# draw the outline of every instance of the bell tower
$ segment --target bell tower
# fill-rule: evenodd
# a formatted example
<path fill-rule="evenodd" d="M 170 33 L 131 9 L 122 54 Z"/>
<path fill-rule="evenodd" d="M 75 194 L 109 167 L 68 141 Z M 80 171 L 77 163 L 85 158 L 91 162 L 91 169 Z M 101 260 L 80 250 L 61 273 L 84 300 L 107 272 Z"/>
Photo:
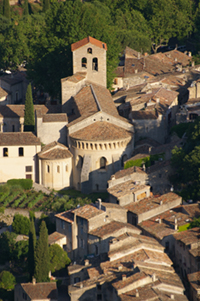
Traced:
<path fill-rule="evenodd" d="M 89 36 L 89 37 L 83 39 L 71 45 L 71 49 L 73 53 L 73 74 L 80 73 L 86 73 L 86 79 L 91 82 L 102 86 L 107 87 L 107 78 L 106 55 L 107 47 L 106 43 L 100 41 L 96 39 Z"/>

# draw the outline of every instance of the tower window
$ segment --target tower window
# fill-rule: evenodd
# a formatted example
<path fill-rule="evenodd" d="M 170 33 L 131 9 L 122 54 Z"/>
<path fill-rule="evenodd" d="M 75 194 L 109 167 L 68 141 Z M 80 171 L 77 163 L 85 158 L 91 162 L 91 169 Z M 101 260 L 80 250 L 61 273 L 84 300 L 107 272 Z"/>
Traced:
<path fill-rule="evenodd" d="M 51 166 L 47 165 L 47 173 L 50 173 L 50 167 Z"/>
<path fill-rule="evenodd" d="M 93 58 L 92 65 L 92 70 L 98 71 L 98 59 L 97 58 Z"/>
<path fill-rule="evenodd" d="M 61 166 L 57 165 L 57 173 L 60 173 L 60 167 Z"/>
<path fill-rule="evenodd" d="M 87 58 L 83 57 L 82 60 L 82 66 L 83 68 L 87 68 Z"/>
<path fill-rule="evenodd" d="M 88 48 L 87 51 L 87 53 L 92 54 L 92 48 Z"/>

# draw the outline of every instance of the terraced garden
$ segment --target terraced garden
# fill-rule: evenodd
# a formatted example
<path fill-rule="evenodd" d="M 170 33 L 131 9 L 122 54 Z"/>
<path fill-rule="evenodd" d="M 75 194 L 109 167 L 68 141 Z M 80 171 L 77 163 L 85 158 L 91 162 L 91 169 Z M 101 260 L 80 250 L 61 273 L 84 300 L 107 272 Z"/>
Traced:
<path fill-rule="evenodd" d="M 60 191 L 55 194 L 55 192 L 50 193 L 50 195 L 47 195 L 41 192 L 37 192 L 32 189 L 28 190 L 24 190 L 19 186 L 10 186 L 6 184 L 0 186 L 0 211 L 6 208 L 11 208 L 15 209 L 19 208 L 22 209 L 26 209 L 34 211 L 42 211 L 46 212 L 48 211 L 59 212 L 71 209 L 76 207 L 79 205 L 81 206 L 88 203 L 95 202 L 96 199 L 100 197 L 104 200 L 108 197 L 107 193 L 95 193 L 88 195 L 84 195 L 72 189 L 64 191 Z"/>

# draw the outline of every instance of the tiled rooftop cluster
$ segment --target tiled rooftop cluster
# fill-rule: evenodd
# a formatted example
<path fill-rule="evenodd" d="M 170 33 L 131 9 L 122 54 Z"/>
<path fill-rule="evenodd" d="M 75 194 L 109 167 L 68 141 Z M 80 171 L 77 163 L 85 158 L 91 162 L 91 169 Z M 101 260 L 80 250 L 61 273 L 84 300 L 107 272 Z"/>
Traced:
<path fill-rule="evenodd" d="M 61 144 L 58 142 L 55 141 L 43 147 L 42 151 L 39 153 L 38 154 L 39 158 L 51 160 L 54 159 L 63 159 L 72 157 L 72 155 L 70 151 L 69 151 L 67 147 L 62 144 Z"/>

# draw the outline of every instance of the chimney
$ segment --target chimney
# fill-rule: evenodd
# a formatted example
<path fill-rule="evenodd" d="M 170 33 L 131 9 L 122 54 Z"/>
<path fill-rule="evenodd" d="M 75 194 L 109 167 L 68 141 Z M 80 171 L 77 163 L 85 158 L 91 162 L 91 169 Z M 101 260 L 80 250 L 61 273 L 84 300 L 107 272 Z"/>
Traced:
<path fill-rule="evenodd" d="M 137 53 L 138 59 L 140 59 L 140 52 Z"/>
<path fill-rule="evenodd" d="M 36 284 L 36 280 L 33 276 L 32 278 L 32 284 L 35 285 Z"/>
<path fill-rule="evenodd" d="M 119 265 L 118 268 L 119 271 L 122 270 L 122 265 Z"/>
<path fill-rule="evenodd" d="M 163 205 L 163 201 L 161 199 L 160 204 L 161 205 Z"/>
<path fill-rule="evenodd" d="M 156 103 L 159 103 L 160 101 L 159 97 L 156 97 Z"/>
<path fill-rule="evenodd" d="M 135 69 L 135 74 L 139 73 L 138 72 L 138 69 Z"/>
<path fill-rule="evenodd" d="M 156 274 L 154 272 L 152 275 L 152 281 L 155 282 L 156 280 Z"/>
<path fill-rule="evenodd" d="M 188 52 L 188 56 L 191 57 L 191 52 Z"/>
<path fill-rule="evenodd" d="M 176 61 L 174 62 L 177 62 L 177 58 L 173 59 Z"/>
<path fill-rule="evenodd" d="M 161 218 L 160 217 L 158 221 L 160 225 L 162 222 Z"/>
<path fill-rule="evenodd" d="M 137 288 L 136 291 L 135 297 L 139 297 L 139 293 Z"/>
<path fill-rule="evenodd" d="M 122 281 L 126 280 L 126 275 L 124 273 L 122 276 Z"/>
<path fill-rule="evenodd" d="M 192 62 L 192 67 L 196 66 L 195 65 L 195 62 L 193 60 Z"/>
<path fill-rule="evenodd" d="M 177 230 L 178 229 L 177 218 L 175 216 L 174 223 L 174 230 Z"/>
<path fill-rule="evenodd" d="M 83 284 L 84 283 L 80 282 L 80 288 L 83 288 Z"/>
<path fill-rule="evenodd" d="M 101 204 L 102 200 L 100 198 L 96 199 L 98 200 L 99 208 L 100 211 L 101 209 Z"/>
<path fill-rule="evenodd" d="M 172 299 L 174 299 L 174 295 L 172 293 L 170 297 Z"/>
<path fill-rule="evenodd" d="M 146 171 L 146 167 L 144 162 L 142 166 L 143 171 Z"/>
<path fill-rule="evenodd" d="M 87 266 L 89 265 L 89 260 L 87 258 L 84 262 L 86 267 Z"/>

